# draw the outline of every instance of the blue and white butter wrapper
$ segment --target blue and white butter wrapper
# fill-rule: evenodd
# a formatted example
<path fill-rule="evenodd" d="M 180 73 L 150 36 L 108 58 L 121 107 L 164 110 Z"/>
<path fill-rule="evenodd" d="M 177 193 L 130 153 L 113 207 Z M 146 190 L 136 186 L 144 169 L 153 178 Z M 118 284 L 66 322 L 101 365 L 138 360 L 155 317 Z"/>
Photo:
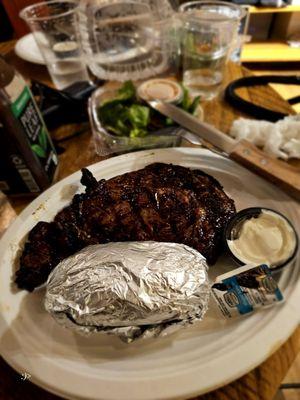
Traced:
<path fill-rule="evenodd" d="M 223 315 L 227 318 L 232 318 L 250 313 L 263 307 L 271 306 L 283 301 L 283 296 L 278 286 L 276 281 L 272 276 L 270 269 L 267 265 L 263 264 L 258 266 L 248 265 L 243 266 L 223 275 L 218 276 L 212 286 L 212 290 L 213 296 L 217 303 Z"/>

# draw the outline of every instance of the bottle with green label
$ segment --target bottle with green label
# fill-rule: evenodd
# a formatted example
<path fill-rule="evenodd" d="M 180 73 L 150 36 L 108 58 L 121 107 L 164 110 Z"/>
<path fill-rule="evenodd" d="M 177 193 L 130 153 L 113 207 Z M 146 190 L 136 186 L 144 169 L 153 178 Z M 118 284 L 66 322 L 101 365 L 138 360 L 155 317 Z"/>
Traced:
<path fill-rule="evenodd" d="M 38 193 L 49 187 L 53 179 L 57 169 L 58 161 L 57 155 L 41 114 L 38 108 L 30 89 L 20 74 L 0 56 L 0 190 L 10 194 L 15 194 Z"/>

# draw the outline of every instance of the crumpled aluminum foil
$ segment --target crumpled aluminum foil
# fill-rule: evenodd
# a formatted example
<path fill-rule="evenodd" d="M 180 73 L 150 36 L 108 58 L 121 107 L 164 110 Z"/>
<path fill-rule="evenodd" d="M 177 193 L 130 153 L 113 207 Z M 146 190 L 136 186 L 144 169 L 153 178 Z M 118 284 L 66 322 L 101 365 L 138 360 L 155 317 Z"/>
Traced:
<path fill-rule="evenodd" d="M 101 331 L 119 336 L 123 340 L 129 342 L 138 338 L 145 338 L 168 334 L 183 326 L 202 319 L 207 309 L 210 292 L 210 287 L 207 274 L 207 265 L 204 257 L 197 251 L 183 244 L 154 242 L 127 242 L 100 244 L 87 247 L 63 261 L 53 270 L 48 279 L 45 300 L 45 307 L 59 323 L 82 333 Z"/>

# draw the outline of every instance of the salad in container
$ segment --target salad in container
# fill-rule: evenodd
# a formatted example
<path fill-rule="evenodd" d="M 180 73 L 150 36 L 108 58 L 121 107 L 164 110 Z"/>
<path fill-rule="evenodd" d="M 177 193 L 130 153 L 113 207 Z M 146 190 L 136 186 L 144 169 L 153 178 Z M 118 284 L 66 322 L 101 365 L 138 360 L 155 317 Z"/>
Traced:
<path fill-rule="evenodd" d="M 120 154 L 143 149 L 162 148 L 179 146 L 181 141 L 180 132 L 182 130 L 175 122 L 159 113 L 148 105 L 147 101 L 154 98 L 148 95 L 161 93 L 159 100 L 171 102 L 188 112 L 201 118 L 202 116 L 202 109 L 199 104 L 200 97 L 191 98 L 186 88 L 172 80 L 162 79 L 154 79 L 149 81 L 143 82 L 140 86 L 136 87 L 132 81 L 128 81 L 118 88 L 109 88 L 101 87 L 94 92 L 89 101 L 89 114 L 96 151 L 98 155 L 103 156 L 114 154 Z M 170 95 L 173 89 L 174 96 Z"/>

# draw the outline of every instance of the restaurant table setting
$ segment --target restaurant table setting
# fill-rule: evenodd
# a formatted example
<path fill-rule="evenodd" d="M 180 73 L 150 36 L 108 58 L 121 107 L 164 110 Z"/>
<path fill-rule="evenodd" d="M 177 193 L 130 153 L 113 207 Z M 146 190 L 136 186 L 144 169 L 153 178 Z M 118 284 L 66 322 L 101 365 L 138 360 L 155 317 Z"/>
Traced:
<path fill-rule="evenodd" d="M 204 1 L 188 2 L 175 10 L 167 0 L 157 1 L 54 0 L 27 7 L 19 13 L 33 32 L 19 41 L 0 44 L 1 94 L 0 118 L 3 122 L 1 159 L 5 167 L 0 174 L 0 259 L 1 303 L 0 354 L 16 373 L 2 361 L 0 369 L 6 383 L 0 389 L 11 399 L 23 398 L 144 399 L 255 399 L 271 400 L 299 349 L 299 207 L 300 191 L 299 122 L 291 107 L 268 86 L 238 88 L 241 97 L 263 107 L 289 115 L 279 122 L 258 121 L 230 105 L 223 96 L 227 84 L 252 74 L 229 58 L 236 59 L 239 43 L 239 24 L 245 16 L 244 9 L 231 3 Z M 23 45 L 33 40 L 28 56 Z"/>

